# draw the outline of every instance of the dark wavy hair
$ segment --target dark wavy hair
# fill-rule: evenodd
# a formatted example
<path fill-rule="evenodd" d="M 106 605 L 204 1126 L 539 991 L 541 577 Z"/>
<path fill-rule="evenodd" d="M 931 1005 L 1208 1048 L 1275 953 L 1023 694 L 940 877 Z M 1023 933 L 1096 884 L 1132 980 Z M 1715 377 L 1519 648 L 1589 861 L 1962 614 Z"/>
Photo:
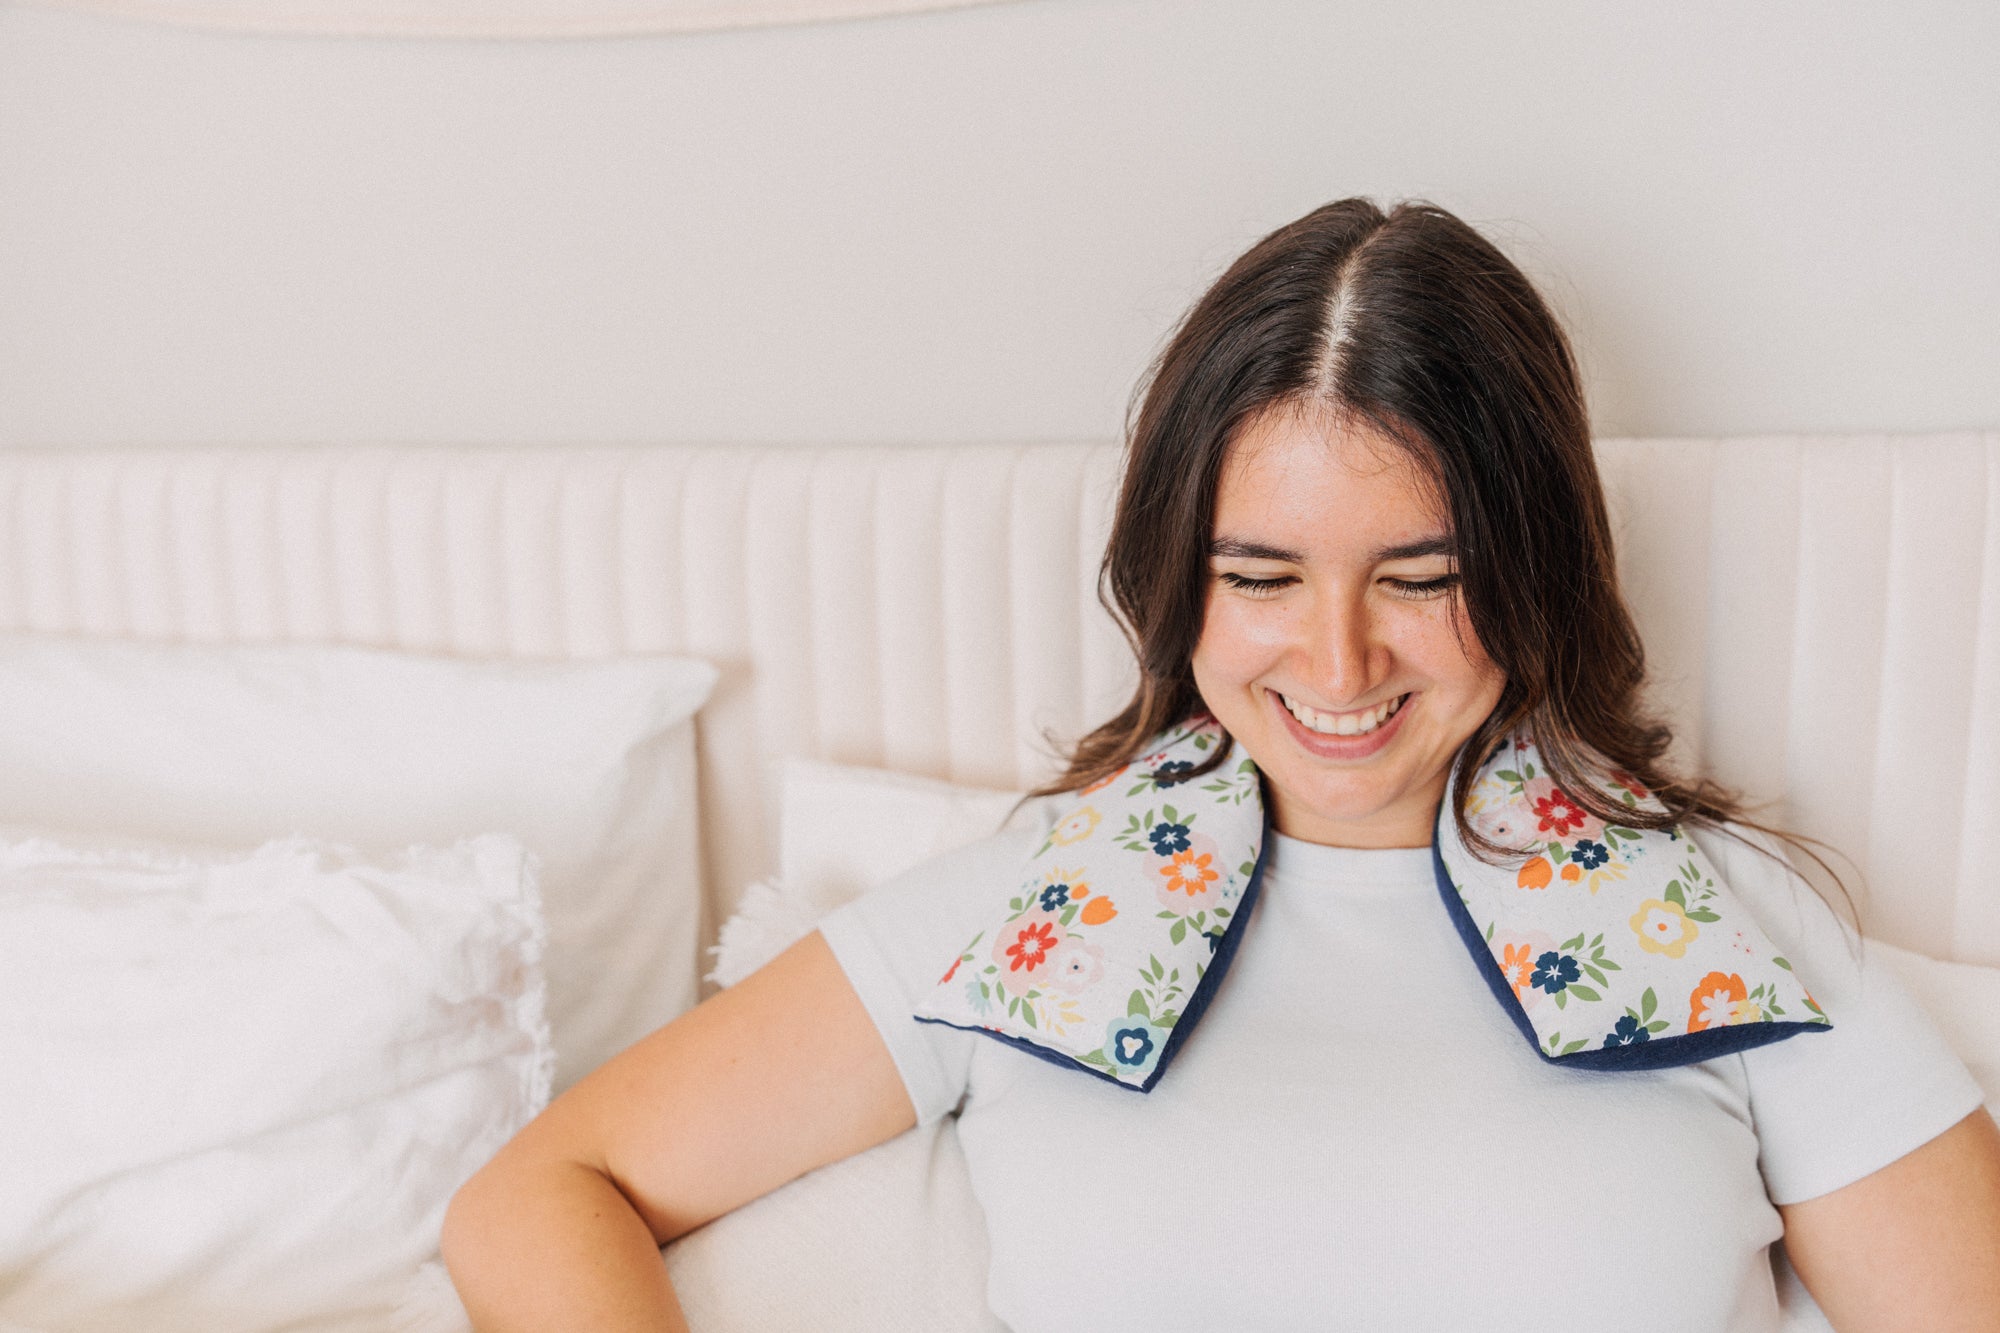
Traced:
<path fill-rule="evenodd" d="M 1612 539 L 1575 358 L 1560 325 L 1527 277 L 1483 236 L 1449 212 L 1425 202 L 1403 202 L 1386 211 L 1364 198 L 1325 205 L 1258 241 L 1194 305 L 1151 368 L 1130 426 L 1121 492 L 1099 582 L 1099 597 L 1122 625 L 1138 659 L 1141 679 L 1129 704 L 1071 749 L 1066 771 L 1036 794 L 1078 790 L 1131 762 L 1159 732 L 1204 710 L 1190 667 L 1211 585 L 1209 552 L 1218 479 L 1233 438 L 1252 416 L 1279 406 L 1328 410 L 1367 423 L 1410 452 L 1449 516 L 1463 602 L 1473 634 L 1507 678 L 1500 700 L 1456 758 L 1457 824 L 1468 845 L 1497 860 L 1503 851 L 1471 828 L 1464 803 L 1474 770 L 1501 740 L 1524 728 L 1534 736 L 1551 779 L 1589 813 L 1607 822 L 1642 828 L 1748 821 L 1735 795 L 1706 779 L 1682 779 L 1664 765 L 1671 731 L 1643 707 L 1644 649 L 1617 583 Z M 1655 793 L 1658 811 L 1629 809 L 1600 785 L 1608 767 Z"/>

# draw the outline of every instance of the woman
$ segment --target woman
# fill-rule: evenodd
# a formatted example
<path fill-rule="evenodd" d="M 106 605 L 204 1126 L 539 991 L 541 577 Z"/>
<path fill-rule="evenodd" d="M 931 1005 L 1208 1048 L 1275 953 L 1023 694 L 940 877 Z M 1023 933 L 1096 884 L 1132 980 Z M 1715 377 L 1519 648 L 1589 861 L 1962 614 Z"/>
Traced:
<path fill-rule="evenodd" d="M 1128 708 L 1081 743 L 1055 792 L 1104 789 L 1175 725 L 1207 713 L 1255 762 L 1268 815 L 1258 899 L 1172 1068 L 1145 1096 L 912 1014 L 1017 884 L 1023 860 L 1067 827 L 1002 836 L 932 863 L 842 911 L 758 974 L 642 1042 L 569 1091 L 459 1193 L 446 1224 L 446 1259 L 480 1328 L 680 1328 L 657 1246 L 803 1173 L 953 1110 L 993 1244 L 993 1309 L 1014 1328 L 1513 1327 L 1550 1321 L 1613 1329 L 1772 1329 L 1777 1321 L 1768 1246 L 1777 1238 L 1838 1329 L 2000 1328 L 2000 1137 L 1963 1068 L 1781 864 L 1723 828 L 1736 812 L 1722 792 L 1663 770 L 1667 732 L 1641 715 L 1642 651 L 1619 596 L 1578 379 L 1561 331 L 1528 282 L 1493 247 L 1441 209 L 1345 201 L 1318 210 L 1254 246 L 1199 302 L 1160 359 L 1135 426 L 1105 575 L 1139 653 L 1143 681 Z M 1436 890 L 1430 847 L 1451 833 L 1505 861 L 1468 792 L 1495 746 L 1529 733 L 1567 814 L 1656 832 L 1681 824 L 1822 1001 L 1833 1029 L 1668 1068 L 1577 1070 L 1524 1049 L 1501 1003 L 1543 999 L 1523 977 L 1482 976 Z"/>

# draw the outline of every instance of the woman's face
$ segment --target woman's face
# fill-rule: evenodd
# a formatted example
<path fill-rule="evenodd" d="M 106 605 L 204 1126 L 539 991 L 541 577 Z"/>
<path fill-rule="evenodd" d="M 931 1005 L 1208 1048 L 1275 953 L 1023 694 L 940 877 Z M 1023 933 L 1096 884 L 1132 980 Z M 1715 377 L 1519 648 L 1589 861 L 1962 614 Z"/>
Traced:
<path fill-rule="evenodd" d="M 1505 680 L 1473 635 L 1458 596 L 1449 525 L 1428 497 L 1421 471 L 1400 446 L 1364 425 L 1346 424 L 1321 411 L 1280 406 L 1255 416 L 1240 430 L 1225 459 L 1216 503 L 1205 619 L 1192 662 L 1195 681 L 1210 712 L 1241 742 L 1266 776 L 1279 832 L 1314 843 L 1363 848 L 1428 846 L 1453 757 L 1498 701 Z"/>

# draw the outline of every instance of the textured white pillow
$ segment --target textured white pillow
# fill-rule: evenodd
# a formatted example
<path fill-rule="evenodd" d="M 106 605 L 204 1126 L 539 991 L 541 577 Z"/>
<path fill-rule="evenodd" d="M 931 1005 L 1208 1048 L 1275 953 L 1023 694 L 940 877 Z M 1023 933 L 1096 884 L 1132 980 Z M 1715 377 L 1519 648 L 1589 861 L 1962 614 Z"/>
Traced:
<path fill-rule="evenodd" d="M 118 847 L 81 849 L 35 838 L 0 839 L 0 1211 L 0 1323 L 84 1333 L 383 1328 L 417 1267 L 433 1255 L 449 1195 L 546 1102 L 553 1062 L 539 961 L 546 941 L 530 860 L 515 840 L 495 835 L 372 861 L 346 849 L 294 839 L 235 854 Z"/>
<path fill-rule="evenodd" d="M 340 841 L 373 852 L 497 831 L 517 836 L 539 860 L 550 931 L 549 1010 L 558 1052 L 558 1089 L 691 1005 L 698 994 L 700 899 L 692 717 L 714 684 L 714 668 L 695 660 L 643 657 L 560 663 L 455 659 L 330 646 L 202 646 L 0 635 L 0 821 L 84 833 L 107 828 L 151 838 L 236 848 L 294 834 Z"/>
<path fill-rule="evenodd" d="M 779 1330 L 810 1326 L 825 1333 L 876 1333 L 893 1330 L 981 1333 L 1004 1329 L 985 1306 L 988 1239 L 950 1116 L 809 1175 L 708 1225 L 666 1249 L 670 1274 L 694 1328 Z M 821 916 L 924 859 L 989 836 L 1010 821 L 1021 794 L 972 788 L 891 772 L 790 759 L 783 770 L 780 881 L 754 886 L 722 933 L 714 979 L 733 985 L 811 929 Z M 1031 802 L 1013 818 L 1037 819 L 1040 808 Z"/>

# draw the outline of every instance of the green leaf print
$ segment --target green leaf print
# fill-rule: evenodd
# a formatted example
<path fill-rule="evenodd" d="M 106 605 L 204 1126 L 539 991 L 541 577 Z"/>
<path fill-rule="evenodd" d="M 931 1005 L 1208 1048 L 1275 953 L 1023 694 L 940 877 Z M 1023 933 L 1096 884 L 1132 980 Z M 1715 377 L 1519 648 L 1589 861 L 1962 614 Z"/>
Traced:
<path fill-rule="evenodd" d="M 1149 1008 L 1144 992 L 1139 989 L 1135 989 L 1128 998 L 1127 1016 L 1149 1016 Z"/>
<path fill-rule="evenodd" d="M 1574 1053 L 1584 1047 L 1587 1043 L 1587 1039 L 1576 1039 L 1568 1044 L 1562 1049 L 1561 1054 L 1566 1055 Z"/>
<path fill-rule="evenodd" d="M 1637 1015 L 1642 1021 L 1651 1019 L 1657 1008 L 1657 1002 L 1654 990 L 1650 986 L 1642 993 L 1640 1013 Z"/>
<path fill-rule="evenodd" d="M 1585 935 L 1580 934 L 1558 946 L 1561 951 L 1566 953 L 1573 952 L 1582 948 L 1586 939 Z"/>
<path fill-rule="evenodd" d="M 1685 911 L 1688 919 L 1704 923 L 1712 923 L 1721 919 L 1717 913 L 1706 907 L 1698 907 Z"/>
<path fill-rule="evenodd" d="M 1029 1028 L 1034 1029 L 1038 1027 L 1034 1006 L 1024 1006 L 1021 1015 L 1023 1020 Z"/>
<path fill-rule="evenodd" d="M 1792 970 L 1792 966 L 1785 958 L 1774 956 L 1770 959 L 1774 964 L 1789 971 Z"/>
<path fill-rule="evenodd" d="M 1524 781 L 1520 773 L 1511 769 L 1497 770 L 1495 776 L 1501 780 L 1519 786 L 1524 785 Z"/>
<path fill-rule="evenodd" d="M 1681 884 L 1677 879 L 1669 882 L 1664 891 L 1664 899 L 1677 906 L 1686 907 L 1686 900 Z"/>
<path fill-rule="evenodd" d="M 1601 994 L 1594 989 L 1578 984 L 1573 983 L 1566 988 L 1565 993 L 1573 994 L 1586 1001 L 1595 1002 L 1602 1000 Z"/>
<path fill-rule="evenodd" d="M 1185 937 L 1188 924 L 1186 920 L 1176 920 L 1170 930 L 1169 934 L 1171 942 L 1176 945 L 1181 944 Z"/>

